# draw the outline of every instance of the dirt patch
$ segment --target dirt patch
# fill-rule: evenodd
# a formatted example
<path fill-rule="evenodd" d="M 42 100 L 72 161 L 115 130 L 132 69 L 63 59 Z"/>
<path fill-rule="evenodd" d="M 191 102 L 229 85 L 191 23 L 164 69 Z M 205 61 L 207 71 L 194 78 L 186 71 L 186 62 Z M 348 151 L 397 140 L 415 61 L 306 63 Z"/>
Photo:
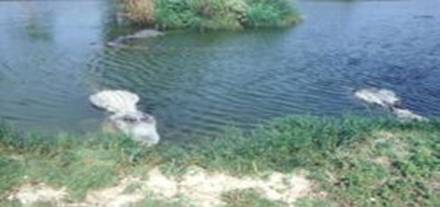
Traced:
<path fill-rule="evenodd" d="M 290 174 L 273 173 L 266 179 L 260 179 L 248 177 L 237 178 L 223 173 L 216 173 L 210 174 L 200 168 L 193 167 L 184 175 L 180 181 L 164 177 L 157 169 L 152 171 L 149 176 L 147 183 L 155 194 L 166 197 L 182 196 L 191 201 L 194 205 L 204 207 L 222 205 L 221 195 L 226 192 L 234 190 L 255 189 L 259 191 L 267 199 L 275 201 L 280 201 L 292 205 L 297 199 L 306 195 L 311 191 L 311 182 L 303 176 Z M 171 190 L 161 190 L 168 189 L 167 186 L 172 186 Z M 152 181 L 155 185 L 150 185 Z M 151 188 L 153 186 L 157 188 Z"/>
<path fill-rule="evenodd" d="M 153 168 L 148 174 L 148 180 L 144 182 L 146 189 L 154 194 L 159 196 L 163 198 L 170 198 L 175 197 L 178 193 L 178 182 L 165 176 L 158 168 Z"/>
<path fill-rule="evenodd" d="M 80 206 L 95 206 L 116 207 L 125 206 L 131 204 L 141 201 L 145 198 L 145 193 L 143 193 L 141 189 L 136 189 L 129 193 L 126 193 L 125 190 L 131 185 L 136 184 L 142 182 L 137 178 L 128 177 L 122 180 L 116 186 L 96 191 L 89 192 L 86 197 L 85 202 L 80 204 Z"/>
<path fill-rule="evenodd" d="M 31 185 L 29 184 L 22 186 L 15 192 L 8 197 L 9 200 L 17 200 L 24 205 L 29 205 L 33 203 L 42 202 L 48 202 L 56 204 L 60 204 L 64 201 L 68 194 L 64 188 L 58 190 L 44 184 L 40 183 L 41 184 Z"/>
<path fill-rule="evenodd" d="M 379 131 L 375 133 L 374 136 L 375 137 L 380 138 L 378 139 L 379 143 L 381 141 L 393 139 L 396 139 L 397 137 L 394 133 L 386 131 Z"/>
<path fill-rule="evenodd" d="M 391 169 L 392 167 L 392 162 L 389 157 L 385 156 L 381 156 L 374 158 L 372 161 L 377 164 L 385 168 L 386 169 Z"/>
<path fill-rule="evenodd" d="M 436 172 L 432 177 L 431 182 L 428 183 L 428 186 L 431 186 L 434 191 L 436 192 L 440 192 L 440 172 Z"/>
<path fill-rule="evenodd" d="M 196 167 L 192 167 L 179 179 L 168 177 L 163 174 L 158 168 L 149 171 L 147 180 L 131 177 L 123 179 L 116 186 L 95 191 L 89 192 L 83 202 L 79 203 L 70 203 L 64 202 L 68 196 L 64 189 L 56 190 L 43 184 L 32 186 L 24 186 L 10 196 L 11 198 L 19 201 L 23 204 L 29 204 L 48 201 L 52 202 L 56 201 L 58 206 L 96 206 L 117 207 L 128 206 L 132 204 L 140 202 L 147 196 L 153 196 L 153 198 L 171 200 L 181 198 L 185 198 L 189 202 L 195 206 L 206 207 L 216 206 L 224 204 L 221 198 L 223 193 L 235 190 L 255 189 L 265 198 L 269 200 L 282 202 L 290 206 L 299 198 L 311 194 L 312 184 L 304 175 L 286 174 L 275 172 L 265 178 L 241 177 L 236 177 L 221 173 L 209 173 L 203 169 Z"/>

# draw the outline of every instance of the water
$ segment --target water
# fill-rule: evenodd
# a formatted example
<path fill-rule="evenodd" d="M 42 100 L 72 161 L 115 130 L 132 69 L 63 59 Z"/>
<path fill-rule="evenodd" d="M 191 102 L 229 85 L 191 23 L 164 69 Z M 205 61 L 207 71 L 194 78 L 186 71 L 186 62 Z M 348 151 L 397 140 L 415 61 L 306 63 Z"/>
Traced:
<path fill-rule="evenodd" d="M 195 136 L 216 135 L 226 126 L 248 129 L 273 118 L 294 115 L 339 116 L 345 114 L 357 114 L 367 116 L 376 116 L 384 112 L 374 108 L 368 108 L 353 97 L 353 91 L 362 87 L 373 86 L 395 90 L 404 100 L 405 106 L 425 116 L 436 117 L 440 114 L 440 0 L 420 0 L 416 1 L 369 1 L 363 2 L 349 1 L 301 1 L 299 7 L 305 17 L 305 22 L 293 28 L 274 30 L 256 30 L 241 32 L 217 32 L 200 34 L 193 32 L 172 32 L 163 37 L 134 42 L 130 48 L 118 49 L 105 47 L 105 42 L 135 29 L 117 25 L 112 4 L 107 1 L 40 1 L 30 2 L 0 1 L 0 118 L 22 130 L 49 133 L 65 131 L 74 133 L 96 131 L 105 115 L 91 107 L 87 100 L 88 95 L 103 88 L 132 90 L 142 97 L 141 109 L 155 115 L 159 122 L 160 132 L 165 139 L 180 140 Z"/>

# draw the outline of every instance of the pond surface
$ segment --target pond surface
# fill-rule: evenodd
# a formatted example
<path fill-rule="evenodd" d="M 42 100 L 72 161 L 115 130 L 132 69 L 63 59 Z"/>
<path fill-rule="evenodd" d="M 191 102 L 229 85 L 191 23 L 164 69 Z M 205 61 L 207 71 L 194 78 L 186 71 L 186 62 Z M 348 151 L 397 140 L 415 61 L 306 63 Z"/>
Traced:
<path fill-rule="evenodd" d="M 247 129 L 271 119 L 291 115 L 339 116 L 345 114 L 355 114 L 374 116 L 381 114 L 380 110 L 366 106 L 352 97 L 355 89 L 372 86 L 395 90 L 404 100 L 405 106 L 425 116 L 433 117 L 440 116 L 440 0 L 420 0 L 415 1 L 375 1 L 357 2 L 301 1 L 298 6 L 305 17 L 305 21 L 296 27 L 282 30 L 256 30 L 241 32 L 216 32 L 200 34 L 195 32 L 172 32 L 162 37 L 133 42 L 129 48 L 118 49 L 105 47 L 105 42 L 120 35 L 127 34 L 135 30 L 117 25 L 112 4 L 107 1 L 39 1 L 30 2 L 0 1 L 0 118 L 22 130 L 49 133 L 65 131 L 72 132 L 88 132 L 97 130 L 105 114 L 91 107 L 87 100 L 88 95 L 102 89 L 128 89 L 142 96 L 141 109 L 155 115 L 159 122 L 160 132 L 166 139 L 183 140 L 187 137 L 219 134 L 226 125 Z"/>

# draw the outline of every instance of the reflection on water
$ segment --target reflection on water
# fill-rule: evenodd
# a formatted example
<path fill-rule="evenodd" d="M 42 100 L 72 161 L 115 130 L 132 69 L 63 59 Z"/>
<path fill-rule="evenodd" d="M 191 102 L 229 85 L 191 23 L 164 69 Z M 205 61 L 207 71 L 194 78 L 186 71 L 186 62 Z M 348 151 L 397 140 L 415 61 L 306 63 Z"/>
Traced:
<path fill-rule="evenodd" d="M 0 2 L 0 69 L 2 77 L 0 84 L 0 116 L 20 128 L 37 128 L 37 130 L 47 129 L 56 131 L 70 128 L 72 132 L 82 127 L 81 122 L 88 119 L 97 119 L 97 113 L 90 109 L 86 100 L 89 90 L 88 86 L 84 82 L 84 72 L 88 70 L 87 61 L 98 51 L 89 44 L 93 42 L 99 42 L 102 38 L 106 7 L 106 3 L 98 1 L 70 2 L 63 1 L 59 2 L 46 1 L 26 2 L 10 1 L 12 2 Z"/>
<path fill-rule="evenodd" d="M 297 27 L 281 30 L 256 30 L 237 33 L 231 32 L 212 33 L 172 32 L 163 37 L 133 42 L 130 48 L 106 48 L 104 43 L 120 34 L 127 34 L 135 29 L 116 25 L 113 4 L 104 1 L 20 2 L 0 2 L 0 91 L 0 117 L 22 128 L 32 128 L 38 131 L 50 131 L 67 130 L 72 132 L 96 130 L 103 115 L 91 108 L 86 97 L 91 93 L 104 88 L 119 88 L 132 90 L 142 97 L 141 109 L 155 115 L 159 121 L 159 129 L 166 139 L 181 139 L 191 134 L 208 135 L 219 133 L 224 126 L 248 128 L 272 118 L 298 114 L 327 115 L 336 116 L 349 113 L 368 115 L 377 115 L 382 113 L 376 109 L 369 109 L 352 97 L 353 90 L 368 86 L 382 87 L 394 90 L 404 98 L 404 105 L 420 114 L 430 117 L 440 115 L 440 82 L 437 78 L 440 74 L 440 16 L 437 12 L 440 8 L 440 2 L 433 0 L 418 1 L 318 2 L 309 1 L 301 2 L 300 7 L 306 17 L 305 22 Z"/>

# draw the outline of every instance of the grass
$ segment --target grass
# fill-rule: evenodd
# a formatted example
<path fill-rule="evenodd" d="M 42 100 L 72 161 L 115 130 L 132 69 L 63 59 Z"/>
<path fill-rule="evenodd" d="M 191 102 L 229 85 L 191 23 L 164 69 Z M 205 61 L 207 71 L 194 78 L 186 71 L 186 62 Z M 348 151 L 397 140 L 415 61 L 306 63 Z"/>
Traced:
<path fill-rule="evenodd" d="M 145 198 L 144 200 L 140 202 L 133 205 L 129 205 L 132 207 L 192 207 L 192 206 L 182 200 L 172 201 L 167 201 L 149 198 Z"/>
<path fill-rule="evenodd" d="M 138 145 L 128 138 L 106 135 L 91 135 L 84 137 L 59 136 L 55 137 L 24 137 L 5 129 L 0 130 L 0 202 L 5 200 L 8 191 L 24 183 L 44 182 L 53 186 L 65 186 L 75 199 L 81 200 L 87 191 L 112 185 L 121 178 L 128 175 L 144 176 L 152 167 L 159 166 L 171 175 L 178 175 L 190 166 L 196 165 L 211 171 L 219 171 L 239 175 L 255 175 L 271 171 L 290 172 L 297 169 L 307 169 L 310 178 L 319 184 L 315 192 L 325 191 L 328 195 L 323 198 L 312 198 L 302 199 L 299 206 L 358 206 L 440 206 L 440 121 L 413 123 L 403 123 L 393 120 L 377 120 L 355 117 L 338 119 L 334 118 L 292 117 L 274 121 L 273 123 L 259 128 L 250 133 L 243 133 L 237 130 L 227 133 L 223 137 L 194 139 L 191 143 L 177 145 L 165 141 L 153 148 L 146 148 Z M 258 199 L 255 192 L 239 192 L 223 196 L 231 206 L 242 206 L 256 200 L 261 204 L 269 201 Z"/>
<path fill-rule="evenodd" d="M 190 28 L 200 30 L 236 30 L 245 28 L 266 27 L 282 27 L 294 24 L 300 20 L 299 16 L 296 10 L 288 0 L 122 0 L 122 5 L 127 17 L 135 23 L 150 26 L 154 26 L 160 29 L 175 29 Z"/>
<path fill-rule="evenodd" d="M 223 194 L 222 196 L 222 200 L 226 202 L 226 207 L 247 207 L 251 206 L 256 207 L 280 207 L 284 206 L 280 203 L 279 203 L 262 198 L 260 194 L 254 190 L 252 189 L 248 189 L 244 190 L 234 190 Z"/>

